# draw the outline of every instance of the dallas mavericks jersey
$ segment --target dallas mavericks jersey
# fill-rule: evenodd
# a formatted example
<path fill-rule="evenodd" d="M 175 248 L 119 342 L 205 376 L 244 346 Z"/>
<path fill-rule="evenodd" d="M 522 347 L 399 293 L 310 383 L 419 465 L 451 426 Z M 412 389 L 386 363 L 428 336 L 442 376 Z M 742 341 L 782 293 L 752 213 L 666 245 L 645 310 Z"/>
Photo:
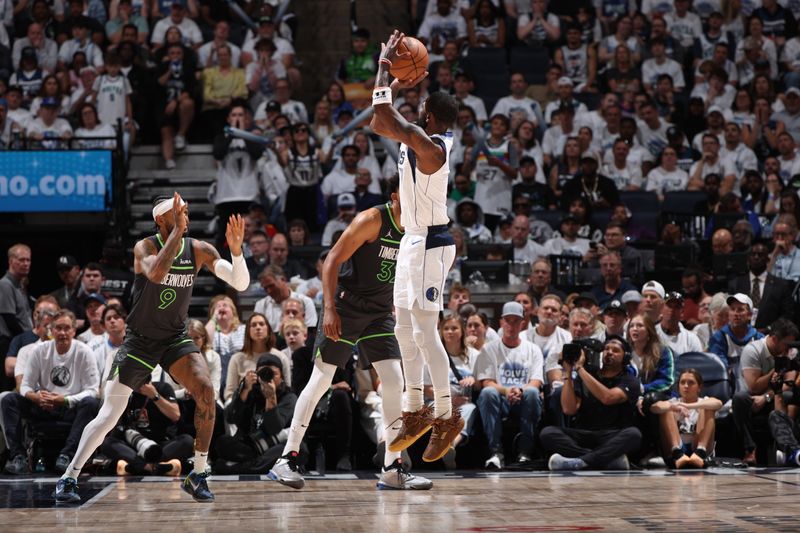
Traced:
<path fill-rule="evenodd" d="M 137 334 L 156 340 L 169 338 L 184 332 L 196 270 L 196 264 L 193 251 L 193 239 L 183 238 L 178 252 L 168 273 L 160 284 L 153 283 L 142 273 L 136 274 L 132 291 L 132 306 L 126 325 Z M 148 238 L 160 252 L 164 245 L 160 234 Z"/>
<path fill-rule="evenodd" d="M 393 290 L 398 250 L 403 233 L 398 227 L 391 210 L 391 203 L 375 207 L 381 214 L 381 226 L 379 236 L 375 241 L 362 244 L 353 254 L 350 259 L 340 267 L 338 293 L 345 290 L 359 297 L 368 307 L 376 312 L 391 312 L 393 308 Z"/>
<path fill-rule="evenodd" d="M 402 208 L 401 219 L 402 225 L 406 231 L 425 228 L 429 226 L 446 225 L 450 222 L 447 212 L 447 191 L 449 176 L 449 167 L 450 153 L 453 142 L 452 132 L 447 132 L 443 134 L 434 134 L 430 138 L 442 147 L 445 153 L 445 163 L 432 174 L 423 174 L 417 167 L 416 155 L 413 150 L 404 144 L 400 145 L 398 160 L 398 166 L 400 181 L 400 201 Z"/>

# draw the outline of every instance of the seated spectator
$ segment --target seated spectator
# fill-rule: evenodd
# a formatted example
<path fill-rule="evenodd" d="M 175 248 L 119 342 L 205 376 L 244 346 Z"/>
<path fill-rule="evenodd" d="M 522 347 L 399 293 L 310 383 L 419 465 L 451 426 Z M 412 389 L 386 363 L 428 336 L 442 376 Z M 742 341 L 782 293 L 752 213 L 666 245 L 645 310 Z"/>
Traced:
<path fill-rule="evenodd" d="M 230 25 L 224 20 L 216 23 L 214 28 L 213 39 L 205 43 L 197 49 L 198 61 L 200 68 L 207 69 L 221 64 L 219 53 L 223 46 L 227 46 L 230 53 L 229 63 L 232 68 L 237 69 L 242 66 L 241 59 L 241 49 L 233 43 L 229 41 L 230 29 Z"/>
<path fill-rule="evenodd" d="M 488 319 L 484 313 L 480 313 L 476 311 L 474 306 L 464 306 L 465 309 L 470 308 L 471 313 L 462 313 L 467 315 L 466 322 L 466 345 L 480 352 L 487 342 L 487 332 L 492 331 L 489 326 Z M 495 336 L 497 335 L 495 331 Z"/>
<path fill-rule="evenodd" d="M 282 316 L 281 304 L 288 298 L 300 299 L 304 305 L 305 323 L 308 328 L 315 328 L 317 324 L 317 315 L 313 300 L 290 289 L 286 276 L 288 275 L 279 266 L 271 262 L 262 272 L 259 276 L 259 281 L 268 295 L 255 303 L 254 311 L 265 315 L 273 331 L 279 330 Z M 273 238 L 272 249 L 275 245 L 275 238 Z"/>
<path fill-rule="evenodd" d="M 606 69 L 601 76 L 610 91 L 617 94 L 624 94 L 628 92 L 638 93 L 641 89 L 641 73 L 634 58 L 637 56 L 628 45 L 622 44 L 615 48 L 613 56 L 613 65 Z M 630 38 L 636 41 L 635 37 Z"/>
<path fill-rule="evenodd" d="M 3 339 L 3 349 L 6 353 L 4 360 L 4 375 L 12 380 L 5 379 L 0 382 L 4 391 L 18 391 L 29 355 L 39 344 L 50 340 L 50 325 L 59 307 L 53 297 L 45 295 L 38 298 L 33 311 L 33 329 L 22 332 L 10 339 L 10 343 Z M 7 393 L 3 391 L 0 395 L 0 402 Z M 0 414 L 0 428 L 2 428 L 2 418 Z"/>
<path fill-rule="evenodd" d="M 103 397 L 103 387 L 106 381 L 106 369 L 110 368 L 114 358 L 125 337 L 127 315 L 127 311 L 121 306 L 115 303 L 110 303 L 102 308 L 102 313 L 101 318 L 105 332 L 103 336 L 103 343 L 93 349 L 98 368 L 98 374 L 101 380 L 100 391 Z"/>
<path fill-rule="evenodd" d="M 558 16 L 547 11 L 548 3 L 546 0 L 531 0 L 530 5 L 530 12 L 522 13 L 517 19 L 517 29 L 516 27 L 517 38 L 527 46 L 550 46 L 554 45 L 559 41 L 561 34 L 560 22 Z"/>
<path fill-rule="evenodd" d="M 327 223 L 324 229 L 321 241 L 322 246 L 331 246 L 334 234 L 338 231 L 342 231 L 349 226 L 356 214 L 356 200 L 354 195 L 349 192 L 345 192 L 338 195 L 336 202 L 337 210 L 337 214 L 335 218 L 331 218 Z"/>
<path fill-rule="evenodd" d="M 249 370 L 239 384 L 231 401 L 225 409 L 225 418 L 228 423 L 235 424 L 237 431 L 234 436 L 224 435 L 216 439 L 217 460 L 213 469 L 218 473 L 264 474 L 282 454 L 285 430 L 291 422 L 297 397 L 283 380 L 283 365 L 280 358 L 270 353 L 260 356 L 256 364 L 255 370 Z"/>
<path fill-rule="evenodd" d="M 702 146 L 703 150 L 701 159 L 694 163 L 689 172 L 689 179 L 687 190 L 703 190 L 705 178 L 708 174 L 715 174 L 723 177 L 720 193 L 723 195 L 731 191 L 736 187 L 738 191 L 738 182 L 734 162 L 729 159 L 723 159 L 720 155 L 720 144 L 716 135 L 708 134 L 703 135 Z"/>
<path fill-rule="evenodd" d="M 467 34 L 470 47 L 490 47 L 501 48 L 505 46 L 506 40 L 506 31 L 505 20 L 501 10 L 490 0 L 479 0 L 473 8 L 474 16 L 467 18 Z"/>
<path fill-rule="evenodd" d="M 63 94 L 58 79 L 55 75 L 47 75 L 43 80 L 39 93 L 32 101 L 30 107 L 30 111 L 33 116 L 37 116 L 43 99 L 48 97 L 53 98 L 58 102 L 58 114 L 62 117 L 68 117 L 70 108 L 70 97 Z"/>
<path fill-rule="evenodd" d="M 560 224 L 560 236 L 549 239 L 544 245 L 548 255 L 577 255 L 581 257 L 586 256 L 589 251 L 589 239 L 578 237 L 579 223 L 575 215 L 570 213 L 563 217 Z"/>
<path fill-rule="evenodd" d="M 140 6 L 138 12 L 134 9 L 132 0 L 119 0 L 116 3 L 116 14 L 109 18 L 105 25 L 106 36 L 111 45 L 118 45 L 121 41 L 125 40 L 124 31 L 126 27 L 132 26 L 135 33 L 135 38 L 133 42 L 139 45 L 144 45 L 147 41 L 149 34 L 149 27 L 146 16 Z"/>
<path fill-rule="evenodd" d="M 641 44 L 637 38 L 633 33 L 632 19 L 628 13 L 624 11 L 625 7 L 620 5 L 622 12 L 616 19 L 614 27 L 614 33 L 608 32 L 604 38 L 600 42 L 598 48 L 598 58 L 601 64 L 608 64 L 619 68 L 619 59 L 617 56 L 618 51 L 623 47 L 627 53 L 628 62 L 635 65 L 639 63 L 641 59 Z M 611 91 L 618 93 L 624 92 L 612 86 Z M 604 9 L 612 3 L 604 2 Z M 600 18 L 606 19 L 601 13 Z"/>
<path fill-rule="evenodd" d="M 291 99 L 292 93 L 292 88 L 288 79 L 278 79 L 275 84 L 275 97 L 273 101 L 277 101 L 281 106 L 281 113 L 287 116 L 292 124 L 301 123 L 308 123 L 308 114 L 305 106 L 302 102 Z"/>
<path fill-rule="evenodd" d="M 592 287 L 592 293 L 596 299 L 598 307 L 603 308 L 612 300 L 621 300 L 623 294 L 630 290 L 635 290 L 634 285 L 626 279 L 622 279 L 623 269 L 622 259 L 617 251 L 609 251 L 604 254 L 602 254 L 598 262 L 600 268 L 601 282 Z"/>
<path fill-rule="evenodd" d="M 625 191 L 640 190 L 643 182 L 640 165 L 629 165 L 628 160 L 630 153 L 630 147 L 626 141 L 621 138 L 617 138 L 613 145 L 611 152 L 612 156 L 603 166 L 601 172 L 611 180 L 619 191 Z"/>
<path fill-rule="evenodd" d="M 531 121 L 537 128 L 545 126 L 541 107 L 539 103 L 526 95 L 528 85 L 522 72 L 513 72 L 510 78 L 510 94 L 499 99 L 492 110 L 491 116 L 503 115 L 509 119 L 507 129 L 516 129 L 523 120 Z M 480 122 L 479 108 L 473 108 Z M 463 103 L 470 105 L 467 101 Z"/>
<path fill-rule="evenodd" d="M 665 346 L 670 348 L 674 354 L 679 355 L 688 352 L 703 352 L 703 347 L 699 338 L 691 331 L 685 328 L 681 322 L 684 308 L 684 299 L 681 293 L 673 291 L 667 294 L 665 300 L 665 304 L 662 308 L 661 320 L 656 326 L 661 343 Z"/>
<path fill-rule="evenodd" d="M 79 127 L 75 132 L 75 135 L 78 140 L 78 147 L 85 149 L 110 148 L 112 149 L 116 147 L 116 130 L 110 125 L 99 122 L 97 110 L 91 103 L 83 103 L 79 109 L 78 115 Z M 87 140 L 92 138 L 102 138 L 102 140 Z"/>
<path fill-rule="evenodd" d="M 586 105 L 574 98 L 574 85 L 571 79 L 566 76 L 562 76 L 557 81 L 557 92 L 558 98 L 552 101 L 546 106 L 544 119 L 546 125 L 555 125 L 554 114 L 563 109 L 568 111 L 570 105 L 575 115 L 582 117 L 588 112 Z"/>
<path fill-rule="evenodd" d="M 172 386 L 163 382 L 153 383 L 149 380 L 132 393 L 120 422 L 102 443 L 101 450 L 110 459 L 116 463 L 116 475 L 164 475 L 179 476 L 182 468 L 181 463 L 193 456 L 193 436 L 186 434 L 179 434 L 177 424 L 180 418 L 180 410 Z"/>
<path fill-rule="evenodd" d="M 167 49 L 167 60 L 162 62 L 157 68 L 156 76 L 159 87 L 158 96 L 160 104 L 159 108 L 163 110 L 160 121 L 162 155 L 165 160 L 167 169 L 175 169 L 174 150 L 183 150 L 186 146 L 186 135 L 194 118 L 195 110 L 195 99 L 194 95 L 196 80 L 192 66 L 184 58 L 184 47 L 179 44 L 170 44 Z"/>
<path fill-rule="evenodd" d="M 769 424 L 771 433 L 775 441 L 777 463 L 793 467 L 796 465 L 800 466 L 800 444 L 798 441 L 798 428 L 796 416 L 793 419 L 788 412 L 788 407 L 782 401 L 769 416 Z M 789 383 L 784 382 L 784 390 L 785 392 L 792 382 L 791 373 L 786 373 L 786 379 Z M 793 386 L 794 392 L 800 384 L 800 378 L 794 377 Z"/>
<path fill-rule="evenodd" d="M 358 168 L 365 168 L 370 171 L 370 175 L 374 178 L 372 183 L 369 184 L 369 191 L 375 194 L 381 194 L 381 189 L 379 179 L 382 175 L 380 164 L 374 154 L 372 142 L 367 134 L 363 131 L 358 131 L 352 135 L 352 144 L 359 148 L 360 152 L 360 156 L 357 164 Z M 343 164 L 341 158 L 335 162 L 334 168 L 341 168 Z"/>
<path fill-rule="evenodd" d="M 375 46 L 370 44 L 370 32 L 365 28 L 358 28 L 353 31 L 351 37 L 351 48 L 350 53 L 347 57 L 342 59 L 339 64 L 336 75 L 336 80 L 343 84 L 354 83 L 363 83 L 365 87 L 373 85 L 377 66 L 377 58 L 378 52 L 375 48 Z"/>
<path fill-rule="evenodd" d="M 584 151 L 581 147 L 578 128 L 575 124 L 575 107 L 571 104 L 567 103 L 562 105 L 553 113 L 551 126 L 545 132 L 542 141 L 542 149 L 545 164 L 551 165 L 560 157 L 563 164 L 569 156 L 578 157 L 569 151 L 568 146 L 571 140 L 576 139 L 578 156 Z M 563 173 L 559 171 L 558 189 L 556 189 L 556 194 L 560 194 L 559 190 L 568 179 L 560 178 Z M 555 171 L 551 170 L 551 180 Z"/>
<path fill-rule="evenodd" d="M 638 450 L 642 433 L 634 426 L 635 404 L 640 392 L 640 381 L 626 372 L 627 361 L 630 356 L 630 348 L 622 338 L 611 336 L 605 342 L 602 370 L 589 372 L 584 366 L 586 357 L 583 353 L 575 363 L 564 360 L 564 384 L 561 390 L 561 407 L 565 415 L 577 417 L 571 427 L 547 426 L 540 432 L 540 439 L 545 450 L 553 453 L 548 462 L 549 470 L 616 469 L 628 470 L 629 464 L 626 455 Z"/>
<path fill-rule="evenodd" d="M 642 298 L 641 307 L 641 312 L 647 315 L 654 324 L 659 323 L 666 294 L 663 285 L 657 281 L 651 280 L 644 284 L 641 291 Z"/>
<path fill-rule="evenodd" d="M 547 294 L 540 299 L 537 312 L 538 323 L 529 327 L 526 333 L 527 340 L 539 347 L 544 358 L 548 381 L 553 387 L 555 382 L 550 380 L 550 371 L 557 368 L 560 373 L 560 366 L 557 366 L 557 354 L 560 354 L 564 344 L 572 341 L 572 334 L 559 326 L 559 318 L 562 301 L 556 294 Z"/>
<path fill-rule="evenodd" d="M 248 29 L 242 49 L 242 61 L 245 65 L 254 60 L 257 56 L 255 49 L 258 42 L 263 39 L 267 39 L 273 42 L 276 48 L 274 59 L 283 65 L 286 70 L 291 83 L 296 86 L 300 86 L 301 80 L 299 71 L 294 62 L 295 50 L 290 40 L 280 35 L 276 30 L 276 24 L 271 15 L 264 14 L 258 20 L 258 25 L 256 33 Z"/>
<path fill-rule="evenodd" d="M 800 336 L 797 326 L 785 318 L 780 318 L 770 326 L 769 333 L 766 337 L 762 335 L 745 346 L 741 351 L 741 362 L 738 373 L 734 374 L 737 381 L 737 391 L 733 398 L 733 418 L 745 452 L 743 462 L 754 467 L 756 463 L 756 444 L 753 437 L 754 429 L 754 418 L 766 419 L 772 410 L 782 403 L 780 399 L 775 397 L 772 381 L 784 379 L 776 370 L 776 358 L 787 357 L 791 346 Z M 736 316 L 734 309 L 734 321 Z"/>
<path fill-rule="evenodd" d="M 209 307 L 208 320 L 205 325 L 206 332 L 210 340 L 211 349 L 219 354 L 221 369 L 221 382 L 227 384 L 226 377 L 229 363 L 234 353 L 242 350 L 245 340 L 245 324 L 241 324 L 236 307 L 231 298 L 225 295 L 217 295 L 210 300 Z"/>
<path fill-rule="evenodd" d="M 651 101 L 646 99 L 638 109 L 642 120 L 638 122 L 638 139 L 642 146 L 648 150 L 653 158 L 658 157 L 669 143 L 667 133 L 672 126 L 672 124 L 660 118 L 655 104 Z M 661 155 L 662 161 L 663 167 L 663 155 Z M 648 188 L 650 185 L 648 178 Z"/>
<path fill-rule="evenodd" d="M 712 335 L 709 342 L 709 352 L 716 354 L 729 370 L 733 380 L 739 373 L 740 356 L 744 347 L 753 342 L 765 336 L 759 332 L 751 325 L 753 303 L 748 295 L 740 293 L 728 296 L 726 302 L 729 307 L 730 322 Z"/>
<path fill-rule="evenodd" d="M 646 181 L 647 181 L 646 190 L 656 192 L 660 201 L 663 201 L 664 195 L 669 192 L 686 190 L 689 182 L 689 175 L 677 166 L 677 151 L 671 146 L 666 146 L 661 153 L 661 164 L 648 173 Z"/>
<path fill-rule="evenodd" d="M 716 255 L 724 255 L 733 253 L 733 237 L 730 231 L 723 228 L 713 232 L 711 242 L 712 252 Z"/>
<path fill-rule="evenodd" d="M 728 316 L 729 310 L 726 302 L 727 294 L 720 291 L 713 296 L 708 296 L 701 301 L 699 305 L 698 316 L 700 323 L 696 326 L 692 330 L 699 338 L 703 347 L 703 351 L 708 352 L 710 338 L 715 332 L 720 330 L 728 321 Z"/>
<path fill-rule="evenodd" d="M 93 352 L 104 343 L 106 339 L 104 323 L 102 316 L 107 300 L 102 294 L 94 293 L 87 296 L 85 302 L 84 313 L 86 320 L 87 329 L 77 336 L 77 339 L 86 344 Z"/>
<path fill-rule="evenodd" d="M 554 210 L 556 207 L 556 198 L 552 191 L 548 186 L 544 184 L 544 175 L 533 157 L 525 156 L 520 159 L 519 176 L 521 180 L 513 185 L 512 190 L 512 200 L 514 209 L 516 210 L 518 200 L 526 200 L 527 210 L 521 214 L 529 215 L 533 212 L 548 210 Z M 538 181 L 540 177 L 542 181 Z"/>
<path fill-rule="evenodd" d="M 184 0 L 173 0 L 171 3 L 171 9 L 169 15 L 159 20 L 154 26 L 151 37 L 151 44 L 154 51 L 165 45 L 165 35 L 171 27 L 178 27 L 182 36 L 183 44 L 197 49 L 204 41 L 201 31 L 195 22 L 186 14 L 186 5 Z"/>
<path fill-rule="evenodd" d="M 15 40 L 12 51 L 12 62 L 15 71 L 21 69 L 21 59 L 24 52 L 30 54 L 31 50 L 35 54 L 38 64 L 42 70 L 52 74 L 55 71 L 58 59 L 58 46 L 56 42 L 45 35 L 42 25 L 34 22 L 28 25 L 26 36 Z"/>
<path fill-rule="evenodd" d="M 41 108 L 38 117 L 28 122 L 25 131 L 25 136 L 30 140 L 39 142 L 35 143 L 43 149 L 59 149 L 67 147 L 67 141 L 72 137 L 73 133 L 72 128 L 66 120 L 58 117 L 59 102 L 55 98 L 47 97 L 42 100 Z"/>
<path fill-rule="evenodd" d="M 333 170 L 323 178 L 320 189 L 326 201 L 330 198 L 338 196 L 340 194 L 352 191 L 354 180 L 357 174 L 358 164 L 361 154 L 360 149 L 354 145 L 349 145 L 342 148 L 342 167 L 338 169 Z"/>
<path fill-rule="evenodd" d="M 586 151 L 581 157 L 581 171 L 579 175 L 565 184 L 562 189 L 561 201 L 563 209 L 568 210 L 570 204 L 575 198 L 582 197 L 588 201 L 593 209 L 601 210 L 608 209 L 619 201 L 619 193 L 613 181 L 606 176 L 598 175 L 599 161 L 596 155 Z"/>
<path fill-rule="evenodd" d="M 79 52 L 85 54 L 88 65 L 98 69 L 102 69 L 104 65 L 102 48 L 92 40 L 91 32 L 92 20 L 87 17 L 79 17 L 73 21 L 71 31 L 72 39 L 64 41 L 59 50 L 58 57 L 58 64 L 59 68 L 65 68 L 72 64 L 75 54 Z"/>
<path fill-rule="evenodd" d="M 467 28 L 465 19 L 456 11 L 451 9 L 451 0 L 436 0 L 436 11 L 425 16 L 417 32 L 417 38 L 427 47 L 431 63 L 443 59 L 443 52 L 445 45 L 448 41 L 454 40 L 458 49 L 467 38 Z"/>
<path fill-rule="evenodd" d="M 778 278 L 767 271 L 767 264 L 769 260 L 769 247 L 765 243 L 755 242 L 750 249 L 748 255 L 748 273 L 731 280 L 728 287 L 730 294 L 740 293 L 749 294 L 753 303 L 756 318 L 754 326 L 762 331 L 779 318 L 783 316 L 792 316 L 792 304 L 791 296 L 793 285 L 791 281 Z"/>
<path fill-rule="evenodd" d="M 543 382 L 542 370 L 544 361 L 540 347 L 519 336 L 525 322 L 523 306 L 515 302 L 504 303 L 501 319 L 502 338 L 485 345 L 478 356 L 474 366 L 476 379 L 480 381 L 481 390 L 477 403 L 489 443 L 490 458 L 484 463 L 487 469 L 503 469 L 505 465 L 502 441 L 502 420 L 504 415 L 520 417 L 520 434 L 516 447 L 518 451 L 516 462 L 520 464 L 531 463 L 534 446 L 535 433 L 541 414 L 540 392 Z"/>
<path fill-rule="evenodd" d="M 531 265 L 531 273 L 528 279 L 528 292 L 533 299 L 535 304 L 540 305 L 543 296 L 549 294 L 553 294 L 559 297 L 563 301 L 567 296 L 553 284 L 552 273 L 552 265 L 548 259 L 542 257 L 535 260 Z"/>
<path fill-rule="evenodd" d="M 682 92 L 686 85 L 684 80 L 683 73 L 680 63 L 668 57 L 665 40 L 658 38 L 654 38 L 650 40 L 650 52 L 653 56 L 642 63 L 642 74 L 643 88 L 652 96 L 654 92 L 659 74 L 668 74 L 673 80 L 675 91 Z"/>
<path fill-rule="evenodd" d="M 530 239 L 530 221 L 528 217 L 524 215 L 517 215 L 513 220 L 511 228 L 511 242 L 513 246 L 513 260 L 532 264 L 537 258 L 547 255 L 545 247 Z"/>
<path fill-rule="evenodd" d="M 251 94 L 250 103 L 251 108 L 258 109 L 261 104 L 273 100 L 275 96 L 275 86 L 278 79 L 287 77 L 286 71 L 282 63 L 275 58 L 276 48 L 274 43 L 268 39 L 260 39 L 255 46 L 255 59 L 246 66 L 246 82 Z M 326 136 L 332 133 L 332 127 L 326 132 Z M 318 113 L 315 113 L 315 122 L 319 120 Z"/>
<path fill-rule="evenodd" d="M 356 211 L 360 212 L 383 203 L 385 199 L 383 195 L 371 192 L 370 189 L 374 181 L 369 169 L 363 168 L 358 168 L 355 180 L 355 188 L 353 192 L 356 202 Z"/>
<path fill-rule="evenodd" d="M 686 369 L 681 372 L 678 378 L 678 390 L 680 397 L 654 403 L 649 412 L 659 415 L 663 455 L 670 465 L 677 469 L 692 468 L 705 468 L 709 453 L 714 450 L 715 438 L 715 418 L 714 413 L 722 407 L 722 402 L 718 398 L 698 397 L 703 385 L 703 378 L 696 369 Z"/>
<path fill-rule="evenodd" d="M 209 117 L 211 122 L 210 127 L 213 132 L 221 129 L 228 110 L 234 100 L 247 97 L 248 93 L 243 69 L 234 67 L 232 60 L 232 49 L 225 43 L 215 49 L 216 65 L 204 68 L 201 75 L 201 79 L 203 86 L 203 110 Z"/>
<path fill-rule="evenodd" d="M 582 42 L 581 37 L 581 28 L 576 24 L 567 26 L 565 45 L 555 50 L 554 61 L 562 66 L 566 77 L 569 77 L 575 86 L 575 91 L 581 93 L 596 92 L 597 57 L 595 48 Z"/>
<path fill-rule="evenodd" d="M 627 322 L 627 313 L 625 305 L 619 300 L 615 299 L 608 302 L 602 309 L 602 321 L 605 328 L 605 339 L 613 335 L 625 337 L 625 326 Z"/>
<path fill-rule="evenodd" d="M 457 204 L 455 210 L 455 224 L 462 228 L 466 233 L 468 243 L 480 243 L 484 244 L 492 242 L 492 233 L 483 223 L 484 215 L 480 205 L 470 198 L 462 198 Z"/>
<path fill-rule="evenodd" d="M 247 243 L 251 253 L 250 257 L 246 257 L 246 262 L 250 276 L 251 282 L 257 281 L 258 275 L 269 262 L 268 252 L 270 243 L 269 238 L 265 232 L 261 230 L 254 230 Z"/>
<path fill-rule="evenodd" d="M 776 223 L 774 224 L 772 234 L 775 246 L 770 258 L 768 269 L 773 276 L 795 282 L 800 281 L 800 250 L 795 244 L 798 232 L 797 227 L 798 221 L 791 215 L 784 214 L 779 216 Z"/>
<path fill-rule="evenodd" d="M 289 248 L 287 239 L 285 235 L 281 233 L 276 233 L 272 238 L 268 254 L 269 256 L 269 264 L 281 268 L 289 279 L 296 277 L 303 279 L 308 278 L 307 266 L 302 262 L 289 257 Z"/>
<path fill-rule="evenodd" d="M 246 320 L 243 348 L 233 354 L 228 364 L 224 391 L 222 397 L 224 403 L 228 404 L 236 392 L 239 385 L 248 372 L 253 372 L 260 356 L 269 353 L 279 358 L 285 368 L 290 367 L 291 359 L 275 348 L 275 334 L 263 314 L 256 312 Z M 285 375 L 287 385 L 291 386 L 290 377 Z"/>
<path fill-rule="evenodd" d="M 75 317 L 70 311 L 62 310 L 56 313 L 51 324 L 54 340 L 41 343 L 30 356 L 24 371 L 19 393 L 13 393 L 2 399 L 2 414 L 9 459 L 5 467 L 6 472 L 16 475 L 28 473 L 28 464 L 24 447 L 22 426 L 23 420 L 44 422 L 49 421 L 68 422 L 72 424 L 69 434 L 60 451 L 55 464 L 56 471 L 64 473 L 76 451 L 84 427 L 96 416 L 99 406 L 97 397 L 100 381 L 94 356 L 85 344 L 74 341 L 76 321 Z"/>

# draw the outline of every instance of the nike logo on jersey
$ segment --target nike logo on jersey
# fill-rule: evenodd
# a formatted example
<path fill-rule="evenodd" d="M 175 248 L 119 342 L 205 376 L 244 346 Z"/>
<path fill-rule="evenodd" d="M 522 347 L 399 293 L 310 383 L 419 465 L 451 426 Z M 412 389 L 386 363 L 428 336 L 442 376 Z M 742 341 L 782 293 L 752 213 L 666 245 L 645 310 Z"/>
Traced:
<path fill-rule="evenodd" d="M 420 240 L 414 241 L 411 242 L 411 245 L 415 245 L 423 241 L 422 240 L 421 238 Z"/>

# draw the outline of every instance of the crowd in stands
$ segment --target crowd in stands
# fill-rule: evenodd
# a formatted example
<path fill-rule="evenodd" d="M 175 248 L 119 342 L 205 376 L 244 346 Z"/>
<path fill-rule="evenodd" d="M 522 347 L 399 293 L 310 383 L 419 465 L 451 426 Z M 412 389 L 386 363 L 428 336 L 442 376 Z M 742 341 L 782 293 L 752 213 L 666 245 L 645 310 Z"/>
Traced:
<path fill-rule="evenodd" d="M 454 403 L 468 422 L 444 466 L 628 469 L 630 464 L 702 469 L 720 455 L 749 464 L 800 463 L 796 403 L 800 265 L 798 226 L 800 212 L 800 42 L 797 5 L 769 0 L 632 1 L 431 0 L 411 3 L 416 36 L 429 48 L 429 79 L 394 98 L 401 116 L 416 122 L 420 103 L 435 90 L 453 93 L 460 103 L 452 153 L 448 205 L 457 252 L 439 331 L 450 357 Z M 303 82 L 293 52 L 291 19 L 274 20 L 275 2 L 246 3 L 258 27 L 255 33 L 214 2 L 37 0 L 5 5 L 9 80 L 0 86 L 1 141 L 69 138 L 76 118 L 85 130 L 122 127 L 134 142 L 160 143 L 166 169 L 176 168 L 175 154 L 191 140 L 212 141 L 218 176 L 210 195 L 220 222 L 237 212 L 246 216 L 245 255 L 252 282 L 244 296 L 255 301 L 253 310 L 224 291 L 210 301 L 206 320 L 190 322 L 192 337 L 209 364 L 218 394 L 218 421 L 212 451 L 213 470 L 222 473 L 264 473 L 281 452 L 297 396 L 310 376 L 325 254 L 358 212 L 387 201 L 384 182 L 397 174 L 396 146 L 354 122 L 375 79 L 379 38 L 359 28 L 324 94 L 315 96 L 312 110 L 295 98 Z M 54 454 L 56 470 L 68 465 L 81 430 L 98 406 L 104 368 L 122 337 L 133 277 L 112 245 L 95 264 L 62 255 L 55 270 L 64 285 L 35 299 L 25 288 L 33 252 L 23 244 L 8 249 L 9 270 L 0 283 L 0 350 L 5 356 L 2 417 L 8 473 L 27 472 L 26 441 L 60 429 L 64 434 Z M 191 454 L 193 400 L 158 368 L 151 381 L 132 396 L 130 414 L 106 440 L 100 452 L 117 473 L 179 473 Z M 350 470 L 382 443 L 380 383 L 373 371 L 357 369 L 355 354 L 316 409 L 301 455 L 310 467 Z M 265 136 L 265 144 L 225 135 L 225 125 Z M 484 298 L 488 292 L 509 293 L 501 311 Z M 217 223 L 216 245 L 224 247 L 224 224 Z M 274 382 L 278 396 L 265 396 L 265 381 Z"/>

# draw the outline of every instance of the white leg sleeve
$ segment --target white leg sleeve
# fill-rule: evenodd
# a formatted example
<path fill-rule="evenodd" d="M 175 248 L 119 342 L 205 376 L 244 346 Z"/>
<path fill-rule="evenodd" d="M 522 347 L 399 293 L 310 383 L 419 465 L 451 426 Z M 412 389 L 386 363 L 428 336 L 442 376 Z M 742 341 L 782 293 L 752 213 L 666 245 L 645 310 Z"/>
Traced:
<path fill-rule="evenodd" d="M 317 404 L 326 391 L 330 388 L 334 374 L 336 370 L 336 366 L 321 361 L 321 359 L 316 359 L 313 371 L 309 381 L 301 393 L 296 404 L 288 438 L 284 450 L 284 455 L 293 452 L 299 451 L 300 444 L 304 436 Z"/>
<path fill-rule="evenodd" d="M 384 360 L 373 363 L 381 382 L 382 394 L 382 417 L 386 443 L 392 443 L 401 427 L 403 379 L 401 364 L 399 360 Z M 391 452 L 386 445 L 384 465 L 389 465 L 401 456 L 400 452 Z"/>
<path fill-rule="evenodd" d="M 449 365 L 448 356 L 440 337 L 438 330 L 438 311 L 426 311 L 416 307 L 410 312 L 412 323 L 414 340 L 428 367 L 434 392 L 434 417 L 445 419 L 450 418 L 452 406 L 449 379 Z"/>
<path fill-rule="evenodd" d="M 79 445 L 70 465 L 61 478 L 71 477 L 77 479 L 85 463 L 96 449 L 101 445 L 105 437 L 113 428 L 125 410 L 132 392 L 131 388 L 119 382 L 119 378 L 115 377 L 113 381 L 106 382 L 104 401 L 95 419 L 88 424 L 83 431 Z"/>
<path fill-rule="evenodd" d="M 405 386 L 406 390 L 404 410 L 410 412 L 416 411 L 423 407 L 424 402 L 423 393 L 423 384 L 424 360 L 419 351 L 415 342 L 411 316 L 411 311 L 397 307 L 396 312 L 396 318 L 395 335 L 400 347 L 403 363 L 403 370 L 405 378 Z"/>

